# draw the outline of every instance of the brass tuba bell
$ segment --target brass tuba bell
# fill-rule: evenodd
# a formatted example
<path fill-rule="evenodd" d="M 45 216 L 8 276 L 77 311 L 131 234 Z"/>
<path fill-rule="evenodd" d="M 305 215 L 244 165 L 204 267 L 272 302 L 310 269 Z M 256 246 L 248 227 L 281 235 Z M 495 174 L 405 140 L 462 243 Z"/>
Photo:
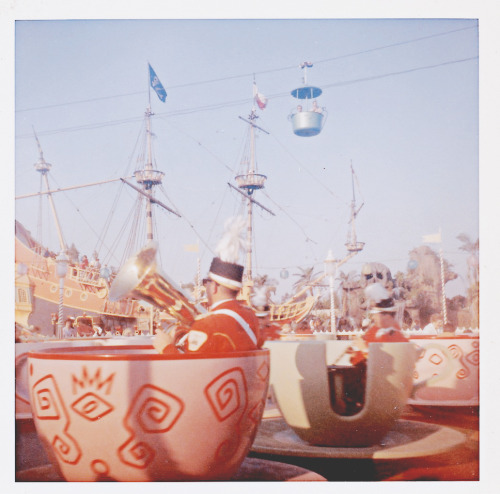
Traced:
<path fill-rule="evenodd" d="M 164 274 L 159 271 L 156 261 L 156 256 L 158 245 L 156 241 L 150 241 L 133 257 L 129 259 L 121 269 L 112 283 L 109 293 L 109 299 L 114 302 L 126 297 L 141 299 L 150 303 L 167 312 L 183 324 L 190 326 L 197 316 L 206 311 L 201 305 L 191 302 L 179 287 Z"/>

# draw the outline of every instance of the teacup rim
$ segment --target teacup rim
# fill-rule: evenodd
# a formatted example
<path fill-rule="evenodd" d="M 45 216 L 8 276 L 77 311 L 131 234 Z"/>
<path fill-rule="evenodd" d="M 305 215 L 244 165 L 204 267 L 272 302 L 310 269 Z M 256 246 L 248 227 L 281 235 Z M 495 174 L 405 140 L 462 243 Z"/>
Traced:
<path fill-rule="evenodd" d="M 127 353 L 127 351 L 134 350 L 154 350 L 153 345 L 111 345 L 109 346 L 91 346 L 61 347 L 31 350 L 28 352 L 28 358 L 52 360 L 82 360 L 113 361 L 156 360 L 160 361 L 179 360 L 198 360 L 251 357 L 270 354 L 270 350 L 265 348 L 249 350 L 241 350 L 228 352 L 194 353 L 162 354 L 156 352 L 148 353 Z"/>
<path fill-rule="evenodd" d="M 431 340 L 435 341 L 444 340 L 450 340 L 454 339 L 461 340 L 479 340 L 479 335 L 454 335 L 450 336 L 446 335 L 445 336 L 439 335 L 410 335 L 409 338 L 411 340 Z"/>

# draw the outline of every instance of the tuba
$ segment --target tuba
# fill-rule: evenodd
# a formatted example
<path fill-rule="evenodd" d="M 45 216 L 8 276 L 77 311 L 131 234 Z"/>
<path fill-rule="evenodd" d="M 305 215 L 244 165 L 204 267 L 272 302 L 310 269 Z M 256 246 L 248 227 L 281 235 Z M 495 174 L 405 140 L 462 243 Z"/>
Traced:
<path fill-rule="evenodd" d="M 156 241 L 150 241 L 133 257 L 128 260 L 115 277 L 110 288 L 109 297 L 110 301 L 117 301 L 125 297 L 129 297 L 143 300 L 161 309 L 166 311 L 182 324 L 191 325 L 197 316 L 206 311 L 201 305 L 191 302 L 185 293 L 172 281 L 164 274 L 159 271 L 156 261 L 156 256 L 158 245 Z"/>

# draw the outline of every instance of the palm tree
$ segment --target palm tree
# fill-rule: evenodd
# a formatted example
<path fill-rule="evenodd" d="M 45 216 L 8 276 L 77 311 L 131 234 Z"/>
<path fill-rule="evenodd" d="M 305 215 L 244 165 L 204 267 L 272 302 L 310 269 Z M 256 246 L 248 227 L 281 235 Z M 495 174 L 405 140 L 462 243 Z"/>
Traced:
<path fill-rule="evenodd" d="M 266 273 L 263 275 L 256 275 L 253 279 L 254 289 L 261 287 L 266 287 L 266 292 L 269 298 L 271 293 L 275 294 L 277 289 L 278 281 L 269 277 Z"/>
<path fill-rule="evenodd" d="M 468 272 L 468 276 L 470 284 L 468 290 L 468 300 L 471 317 L 471 325 L 474 327 L 479 327 L 479 239 L 472 241 L 468 235 L 461 233 L 456 238 L 462 242 L 462 244 L 459 248 L 469 253 L 469 256 L 467 260 Z"/>
<path fill-rule="evenodd" d="M 359 305 L 359 290 L 361 286 L 361 279 L 360 274 L 355 271 L 351 271 L 346 274 L 341 271 L 340 274 L 340 283 L 339 287 L 342 291 L 342 317 L 352 317 L 357 320 L 360 319 L 361 315 Z"/>
<path fill-rule="evenodd" d="M 469 253 L 470 254 L 467 260 L 468 270 L 468 277 L 471 284 L 472 285 L 478 281 L 479 261 L 478 263 L 479 255 L 479 239 L 473 242 L 467 234 L 461 233 L 456 238 L 462 242 L 462 244 L 459 248 Z"/>
<path fill-rule="evenodd" d="M 300 273 L 293 274 L 300 278 L 294 283 L 293 287 L 296 291 L 300 291 L 302 289 L 307 287 L 307 291 L 308 290 L 312 296 L 313 294 L 313 287 L 312 282 L 318 275 L 314 271 L 314 267 L 307 268 L 303 268 L 299 267 Z"/>

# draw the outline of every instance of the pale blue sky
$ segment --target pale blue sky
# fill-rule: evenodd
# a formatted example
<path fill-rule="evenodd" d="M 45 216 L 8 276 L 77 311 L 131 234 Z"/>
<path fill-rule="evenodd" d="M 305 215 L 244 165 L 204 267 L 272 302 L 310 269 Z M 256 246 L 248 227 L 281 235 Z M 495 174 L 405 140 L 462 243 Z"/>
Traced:
<path fill-rule="evenodd" d="M 253 72 L 264 95 L 285 95 L 271 99 L 259 123 L 272 134 L 258 139 L 259 170 L 269 176 L 266 192 L 300 224 L 300 229 L 262 194 L 256 196 L 279 215 L 257 214 L 257 264 L 275 276 L 282 267 L 321 265 L 329 248 L 342 257 L 351 195 L 349 165 L 352 158 L 365 203 L 358 218 L 358 239 L 367 243 L 365 251 L 343 268 L 359 271 L 364 261 L 383 261 L 394 271 L 406 268 L 409 250 L 420 244 L 422 235 L 443 229 L 445 255 L 465 277 L 465 257 L 455 237 L 462 232 L 474 237 L 478 234 L 478 60 L 474 60 L 415 71 L 409 70 L 477 56 L 480 38 L 481 276 L 481 364 L 487 369 L 494 361 L 498 296 L 498 243 L 499 233 L 497 189 L 499 92 L 497 87 L 498 73 L 499 19 L 497 1 L 454 0 L 315 2 L 255 1 L 248 3 L 220 0 L 215 10 L 212 2 L 148 0 L 121 2 L 102 0 L 26 0 L 0 2 L 1 108 L 4 167 L 2 198 L 8 198 L 7 213 L 12 213 L 13 195 L 38 190 L 38 178 L 32 167 L 38 156 L 30 127 L 36 128 L 59 187 L 121 175 L 130 160 L 147 100 L 147 59 L 151 62 L 169 94 L 165 105 L 154 99 L 157 164 L 166 174 L 165 187 L 175 204 L 187 214 L 213 248 L 226 213 L 233 214 L 238 200 L 223 185 L 234 176 L 227 168 L 236 168 L 245 125 L 237 116 L 249 114 Z M 316 63 L 309 80 L 325 88 L 320 102 L 330 110 L 324 133 L 312 139 L 295 138 L 286 117 L 295 100 L 286 94 L 301 82 L 298 64 L 307 59 Z M 383 21 L 342 20 L 316 23 L 261 22 L 249 31 L 242 22 L 194 23 L 189 30 L 181 21 L 167 25 L 127 22 L 128 33 L 117 23 L 37 23 L 37 32 L 27 23 L 15 43 L 14 23 L 18 19 L 127 18 L 396 18 Z M 162 238 L 163 264 L 173 277 L 183 282 L 193 274 L 194 255 L 183 252 L 182 245 L 197 241 L 191 229 L 170 214 L 159 214 L 160 223 L 171 236 Z M 84 221 L 69 210 L 68 201 L 55 196 L 68 239 L 90 253 L 96 240 L 89 232 L 79 235 Z M 86 190 L 72 196 L 79 206 L 101 204 L 106 192 Z M 16 204 L 19 218 L 36 231 L 35 203 Z M 491 431 L 497 422 L 486 391 L 481 402 L 482 423 Z M 481 454 L 481 485 L 495 480 L 492 455 Z M 13 271 L 13 243 L 3 242 L 4 272 Z M 459 29 L 465 30 L 380 50 L 376 48 Z M 5 307 L 13 307 L 13 279 L 2 293 Z M 484 372 L 481 391 L 493 389 L 498 377 Z M 493 450 L 495 434 L 489 434 L 481 440 L 482 453 Z M 90 220 L 100 223 L 105 206 L 87 211 Z M 190 113 L 183 110 L 219 104 L 221 108 Z M 129 123 L 97 127 L 100 123 L 129 119 Z M 206 270 L 211 256 L 204 252 L 201 270 Z M 454 491 L 470 492 L 470 485 L 455 485 Z M 12 360 L 4 359 L 6 375 L 12 372 Z M 15 466 L 4 461 L 6 479 Z M 373 485 L 371 490 L 389 491 L 391 486 Z M 89 130 L 65 131 L 89 124 Z M 196 85 L 192 84 L 215 79 L 225 81 Z M 306 242 L 302 229 L 317 243 Z M 407 71 L 400 75 L 376 78 L 382 75 Z M 226 106 L 228 102 L 243 101 L 242 105 Z M 13 397 L 12 384 L 5 394 Z"/>
<path fill-rule="evenodd" d="M 478 21 L 467 19 L 445 20 L 324 20 L 17 21 L 16 25 L 16 196 L 38 190 L 39 177 L 32 167 L 38 156 L 31 126 L 35 127 L 58 187 L 119 177 L 136 169 L 130 162 L 147 102 L 149 60 L 168 93 L 165 104 L 152 95 L 157 166 L 165 172 L 164 187 L 173 204 L 186 215 L 188 222 L 164 213 L 158 214 L 163 269 L 179 282 L 189 281 L 194 274 L 195 257 L 183 251 L 183 245 L 198 241 L 189 223 L 213 249 L 225 218 L 238 212 L 240 199 L 224 185 L 236 175 L 246 124 L 237 118 L 247 116 L 251 108 L 253 73 L 260 91 L 271 98 L 258 123 L 270 133 L 257 138 L 258 169 L 268 176 L 266 192 L 255 197 L 277 214 L 276 218 L 256 210 L 255 272 L 277 278 L 284 267 L 292 274 L 314 263 L 320 272 L 329 248 L 338 257 L 344 257 L 351 196 L 350 169 L 351 160 L 359 180 L 358 203 L 365 202 L 357 221 L 358 240 L 366 242 L 365 250 L 342 268 L 359 271 L 365 261 L 380 261 L 395 271 L 406 269 L 409 251 L 420 244 L 422 236 L 442 229 L 444 255 L 465 278 L 465 254 L 458 249 L 457 234 L 478 235 Z M 81 222 L 88 221 L 100 234 L 109 202 L 105 196 L 114 196 L 117 185 L 54 196 L 67 241 L 89 255 L 98 241 Z M 293 135 L 287 115 L 297 102 L 288 93 L 302 82 L 299 64 L 306 60 L 315 63 L 308 73 L 309 81 L 325 90 L 319 101 L 329 112 L 322 134 L 308 139 Z M 16 217 L 34 233 L 36 229 L 36 198 L 16 201 Z M 202 271 L 206 271 L 212 255 L 202 249 Z M 455 281 L 455 290 L 463 290 L 465 279 Z M 80 218 L 67 197 L 80 209 Z"/>

